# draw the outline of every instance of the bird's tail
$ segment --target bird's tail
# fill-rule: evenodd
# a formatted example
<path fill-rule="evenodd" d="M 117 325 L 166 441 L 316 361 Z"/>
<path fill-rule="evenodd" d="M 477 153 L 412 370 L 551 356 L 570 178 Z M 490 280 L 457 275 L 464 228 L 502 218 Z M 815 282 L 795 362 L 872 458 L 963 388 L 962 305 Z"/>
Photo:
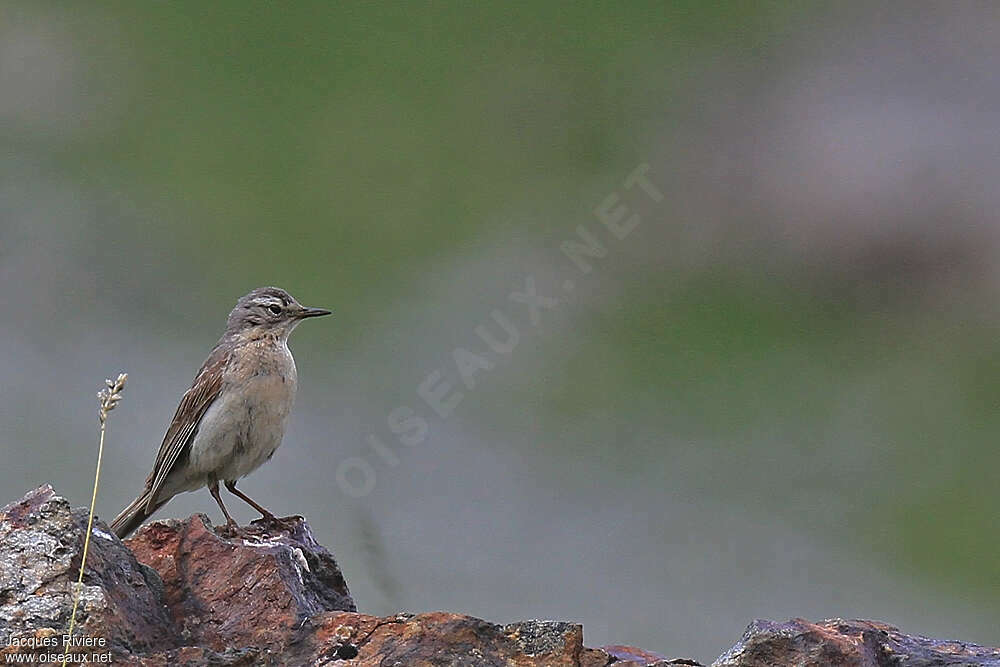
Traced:
<path fill-rule="evenodd" d="M 169 497 L 158 501 L 147 510 L 147 504 L 149 500 L 149 490 L 146 490 L 120 512 L 111 525 L 112 530 L 120 539 L 124 539 L 141 525 L 151 514 L 168 501 Z"/>

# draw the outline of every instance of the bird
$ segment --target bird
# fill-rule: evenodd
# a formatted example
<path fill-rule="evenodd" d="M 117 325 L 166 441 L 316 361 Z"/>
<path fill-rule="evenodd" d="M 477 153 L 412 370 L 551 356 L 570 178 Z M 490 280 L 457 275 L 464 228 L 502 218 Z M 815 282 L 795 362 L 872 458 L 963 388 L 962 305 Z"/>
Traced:
<path fill-rule="evenodd" d="M 235 483 L 270 459 L 281 442 L 297 389 L 297 369 L 288 345 L 289 334 L 305 319 L 329 315 L 331 310 L 303 306 L 285 290 L 275 287 L 259 287 L 240 298 L 228 316 L 225 331 L 196 375 L 192 385 L 183 395 L 159 448 L 152 470 L 146 478 L 143 490 L 112 522 L 111 529 L 123 540 L 175 495 L 207 486 L 226 519 L 225 531 L 234 534 L 240 529 L 222 501 L 219 485 L 220 480 L 230 492 L 252 506 L 266 521 L 281 522 L 273 514 L 237 488 Z"/>

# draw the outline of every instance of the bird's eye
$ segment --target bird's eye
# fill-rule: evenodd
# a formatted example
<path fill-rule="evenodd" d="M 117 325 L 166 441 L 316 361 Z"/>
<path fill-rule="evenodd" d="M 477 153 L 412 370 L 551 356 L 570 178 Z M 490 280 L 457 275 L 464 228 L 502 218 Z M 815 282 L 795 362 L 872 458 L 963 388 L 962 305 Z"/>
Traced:
<path fill-rule="evenodd" d="M 274 315 L 279 315 L 282 311 L 281 307 L 277 305 L 271 305 L 266 308 Z"/>

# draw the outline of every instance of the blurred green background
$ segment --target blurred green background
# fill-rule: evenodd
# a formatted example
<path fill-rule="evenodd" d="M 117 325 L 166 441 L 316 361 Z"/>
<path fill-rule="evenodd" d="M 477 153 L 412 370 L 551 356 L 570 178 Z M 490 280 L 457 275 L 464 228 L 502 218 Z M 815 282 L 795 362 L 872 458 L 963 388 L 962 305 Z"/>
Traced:
<path fill-rule="evenodd" d="M 335 309 L 335 318 L 306 324 L 292 337 L 300 374 L 300 396 L 282 449 L 242 487 L 279 514 L 303 513 L 339 559 L 361 609 L 375 614 L 442 609 L 503 621 L 536 617 L 582 621 L 587 644 L 626 643 L 710 662 L 755 617 L 875 617 L 923 634 L 1000 644 L 1000 448 L 999 256 L 998 12 L 990 4 L 701 2 L 364 5 L 173 3 L 4 3 L 0 10 L 0 437 L 3 503 L 44 481 L 83 506 L 92 482 L 97 388 L 105 376 L 128 370 L 131 382 L 111 425 L 99 514 L 108 520 L 138 492 L 172 412 L 239 296 L 262 283 L 283 286 L 307 304 Z M 496 307 L 517 322 L 523 338 L 508 359 L 498 357 L 449 419 L 437 418 L 415 388 L 435 368 L 456 384 L 452 349 L 486 350 L 473 331 Z M 589 276 L 580 276 L 558 249 L 585 224 L 610 250 Z M 592 212 L 613 192 L 643 217 L 639 228 L 620 242 L 604 230 Z M 396 405 L 411 406 L 431 424 L 427 441 L 410 448 L 395 442 L 384 420 Z M 532 327 L 524 307 L 507 299 L 530 277 L 561 302 Z M 337 466 L 360 456 L 375 472 L 371 493 L 356 499 L 335 482 Z M 174 499 L 158 516 L 218 511 L 206 491 Z M 640 163 L 666 198 L 657 205 L 622 184 Z M 387 442 L 398 462 L 388 463 L 366 441 L 370 433 Z M 232 502 L 242 521 L 254 514 Z"/>

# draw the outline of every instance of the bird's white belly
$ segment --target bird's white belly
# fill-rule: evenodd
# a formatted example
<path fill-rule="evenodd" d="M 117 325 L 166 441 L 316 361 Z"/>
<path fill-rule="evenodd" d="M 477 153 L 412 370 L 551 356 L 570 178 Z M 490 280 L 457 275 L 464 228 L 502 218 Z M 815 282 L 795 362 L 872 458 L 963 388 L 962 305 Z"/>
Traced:
<path fill-rule="evenodd" d="M 269 459 L 281 442 L 287 420 L 294 398 L 294 379 L 277 373 L 252 376 L 238 386 L 226 388 L 205 413 L 190 447 L 188 469 L 193 477 L 205 478 L 212 474 L 219 480 L 236 480 L 250 473 Z"/>

